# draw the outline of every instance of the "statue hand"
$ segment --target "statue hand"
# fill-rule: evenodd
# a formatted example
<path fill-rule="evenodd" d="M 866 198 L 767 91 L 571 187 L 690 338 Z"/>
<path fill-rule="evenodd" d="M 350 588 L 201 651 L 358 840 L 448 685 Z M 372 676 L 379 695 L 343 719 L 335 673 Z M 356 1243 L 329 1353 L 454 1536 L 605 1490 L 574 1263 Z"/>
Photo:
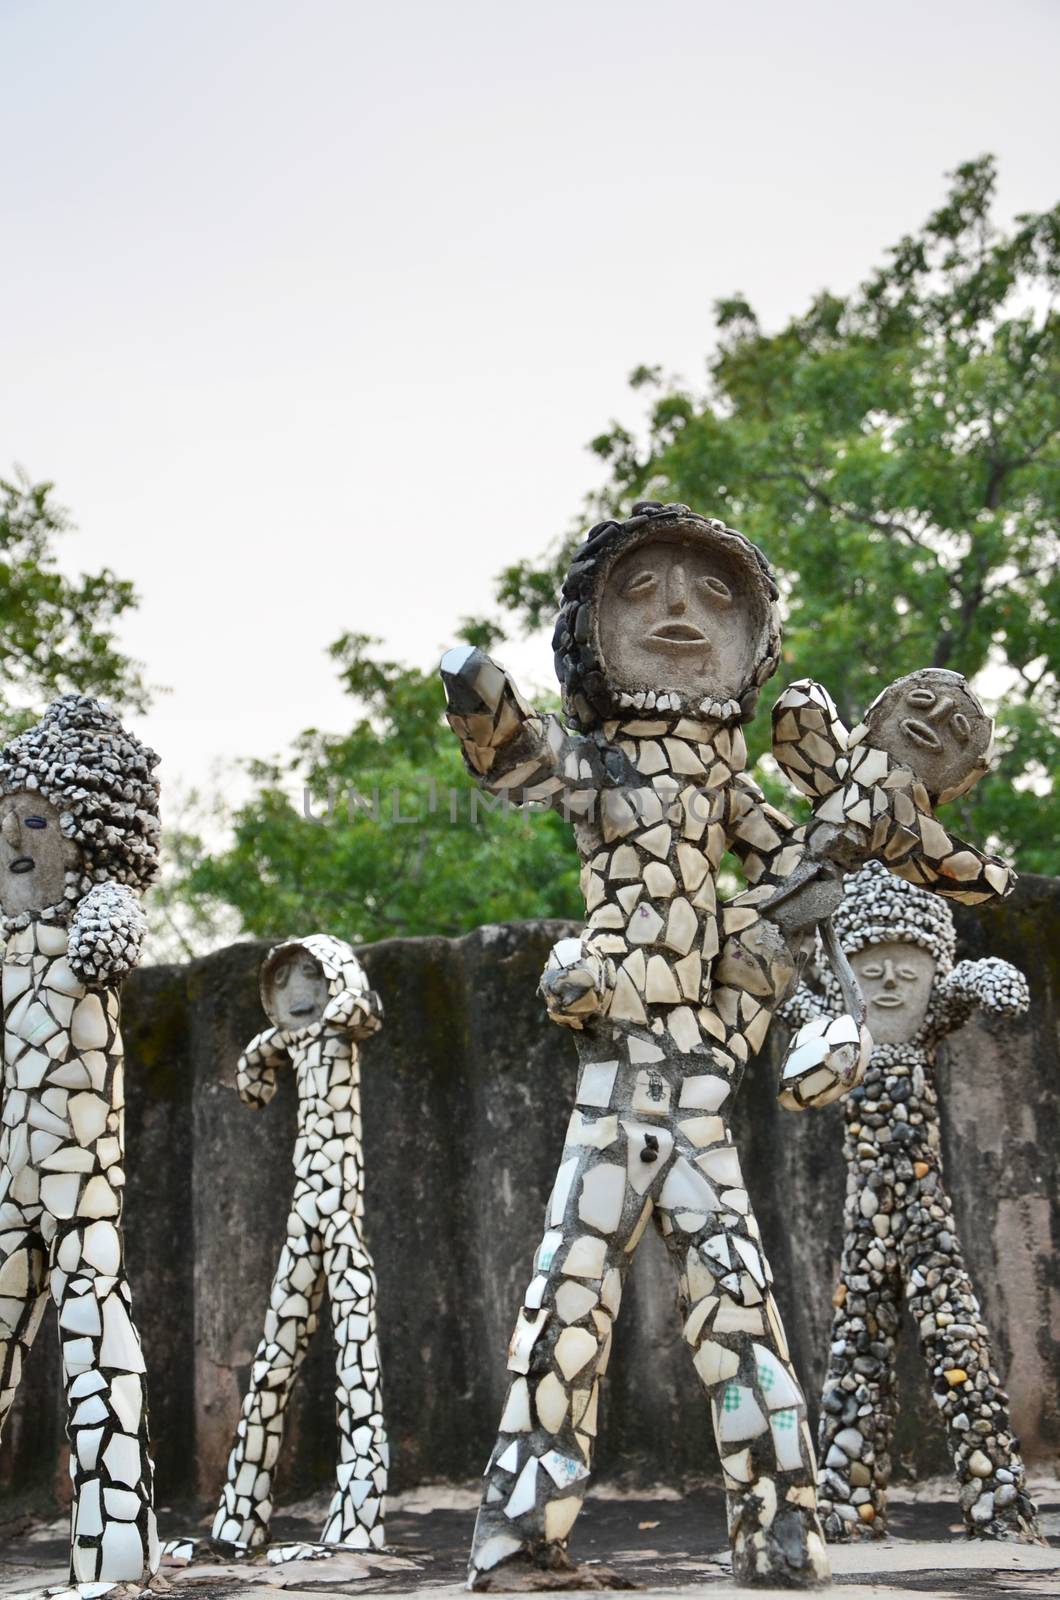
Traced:
<path fill-rule="evenodd" d="M 568 1027 L 580 1030 L 588 1018 L 606 1011 L 614 987 L 615 975 L 613 963 L 585 947 L 580 939 L 570 938 L 559 941 L 553 948 L 539 983 L 539 991 L 545 1000 L 551 1020 Z"/>

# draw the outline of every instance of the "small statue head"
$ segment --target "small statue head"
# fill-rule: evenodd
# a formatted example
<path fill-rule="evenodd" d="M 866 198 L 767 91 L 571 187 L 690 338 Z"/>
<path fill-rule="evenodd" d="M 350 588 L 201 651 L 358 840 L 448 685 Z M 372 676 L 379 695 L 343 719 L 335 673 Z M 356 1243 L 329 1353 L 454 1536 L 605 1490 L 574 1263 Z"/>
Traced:
<path fill-rule="evenodd" d="M 748 720 L 754 713 L 761 687 L 776 668 L 780 645 L 778 591 L 766 559 L 750 541 L 721 522 L 700 517 L 683 505 L 640 501 L 627 521 L 597 524 L 576 552 L 564 583 L 553 647 L 567 715 L 584 732 L 608 719 L 660 712 L 730 722 Z"/>
<path fill-rule="evenodd" d="M 327 935 L 317 934 L 280 943 L 268 953 L 260 972 L 260 991 L 263 1008 L 274 1026 L 285 1033 L 299 1033 L 329 1019 L 344 1023 L 355 1008 L 378 1013 L 378 999 L 372 994 L 366 973 L 349 944 Z"/>
<path fill-rule="evenodd" d="M 931 667 L 913 673 L 888 686 L 869 709 L 860 728 L 852 735 L 851 746 L 862 741 L 882 749 L 895 760 L 913 772 L 935 804 L 946 803 L 970 789 L 990 769 L 993 722 L 961 674 Z"/>
<path fill-rule="evenodd" d="M 928 1021 L 935 979 L 951 970 L 954 962 L 955 934 L 952 914 L 943 898 L 895 876 L 872 860 L 845 879 L 844 896 L 834 915 L 835 931 L 857 977 L 867 1005 L 867 1022 L 875 1044 L 911 1043 L 923 1031 Z M 828 973 L 826 983 L 836 982 Z"/>
<path fill-rule="evenodd" d="M 159 838 L 157 755 L 121 726 L 115 715 L 90 696 L 68 695 L 54 701 L 38 724 L 12 739 L 0 751 L 0 911 L 8 927 L 24 926 L 34 917 L 66 922 L 84 895 L 98 882 L 120 883 L 143 893 L 157 874 Z"/>

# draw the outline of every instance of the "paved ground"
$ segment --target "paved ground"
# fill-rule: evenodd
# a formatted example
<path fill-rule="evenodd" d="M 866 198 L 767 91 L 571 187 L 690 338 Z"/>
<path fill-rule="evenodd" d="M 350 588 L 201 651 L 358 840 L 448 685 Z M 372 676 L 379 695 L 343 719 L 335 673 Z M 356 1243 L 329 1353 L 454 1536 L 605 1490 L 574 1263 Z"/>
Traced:
<path fill-rule="evenodd" d="M 1049 1548 L 964 1541 L 945 1482 L 894 1493 L 891 1540 L 832 1549 L 835 1582 L 829 1600 L 891 1600 L 918 1595 L 948 1600 L 1035 1600 L 1060 1596 L 1060 1482 L 1035 1484 L 1049 1542 Z M 389 1553 L 367 1557 L 347 1554 L 270 1565 L 264 1558 L 238 1564 L 167 1566 L 151 1586 L 173 1600 L 299 1600 L 326 1595 L 422 1595 L 429 1592 L 432 1600 L 454 1600 L 461 1594 L 476 1497 L 474 1488 L 433 1488 L 397 1498 L 388 1517 Z M 673 1491 L 628 1495 L 598 1487 L 591 1496 L 577 1528 L 574 1555 L 585 1565 L 605 1563 L 652 1600 L 726 1600 L 749 1593 L 732 1586 L 727 1567 L 723 1508 L 719 1491 L 701 1487 L 680 1498 Z M 50 1588 L 65 1584 L 67 1527 L 64 1521 L 10 1533 L 0 1546 L 0 1600 L 38 1600 Z M 311 1540 L 322 1524 L 325 1498 L 289 1507 L 273 1521 L 277 1541 Z M 191 1516 L 162 1511 L 159 1520 L 164 1537 L 204 1532 Z"/>

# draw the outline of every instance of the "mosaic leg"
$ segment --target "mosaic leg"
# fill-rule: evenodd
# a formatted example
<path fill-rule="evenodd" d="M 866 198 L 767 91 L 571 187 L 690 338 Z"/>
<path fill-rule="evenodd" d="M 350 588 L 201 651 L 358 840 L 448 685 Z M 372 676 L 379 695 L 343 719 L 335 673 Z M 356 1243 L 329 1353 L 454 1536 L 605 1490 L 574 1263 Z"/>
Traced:
<path fill-rule="evenodd" d="M 936 1167 L 930 1167 L 919 1180 L 901 1246 L 909 1309 L 918 1328 L 922 1352 L 930 1370 L 934 1398 L 942 1416 L 958 1482 L 961 1507 L 970 1533 L 985 1538 L 1040 1539 L 1036 1509 L 1027 1492 L 1024 1467 L 1010 1422 L 1008 1398 L 997 1372 L 990 1337 L 965 1265 L 951 1205 Z"/>
<path fill-rule="evenodd" d="M 890 1236 L 880 1237 L 859 1204 L 864 1187 L 856 1188 L 847 1203 L 847 1231 L 836 1294 L 828 1367 L 822 1395 L 819 1434 L 821 1509 L 827 1538 L 834 1543 L 868 1535 L 882 1538 L 886 1533 L 886 1493 L 891 1471 L 890 1446 L 898 1411 L 896 1344 L 900 1321 L 901 1284 L 896 1253 Z"/>
<path fill-rule="evenodd" d="M 58 1310 L 62 1363 L 66 1390 L 73 1484 L 71 1573 L 74 1583 L 140 1582 L 157 1568 L 159 1555 L 152 1501 L 152 1468 L 148 1447 L 145 1367 L 139 1338 L 131 1316 L 131 1296 L 125 1276 L 118 1218 L 119 1196 L 114 1194 L 114 1215 L 89 1220 L 65 1219 L 56 1224 L 45 1217 L 46 1238 L 50 1231 L 51 1291 Z"/>
<path fill-rule="evenodd" d="M 324 1261 L 337 1353 L 337 1417 L 339 1438 L 338 1485 L 331 1503 L 322 1536 L 322 1543 L 382 1548 L 385 1542 L 384 1517 L 389 1455 L 383 1417 L 381 1380 L 376 1329 L 376 1283 L 372 1262 L 362 1238 L 358 1219 L 343 1210 L 326 1219 Z"/>
<path fill-rule="evenodd" d="M 503 1573 L 493 1569 L 516 1559 L 544 1569 L 569 1567 L 567 1542 L 586 1490 L 596 1432 L 600 1381 L 605 1371 L 625 1273 L 653 1208 L 649 1191 L 672 1151 L 673 1135 L 664 1128 L 631 1118 L 574 1111 L 546 1217 L 546 1229 L 509 1349 L 508 1367 L 511 1377 L 476 1526 L 470 1563 L 471 1587 L 503 1586 Z"/>
<path fill-rule="evenodd" d="M 272 1479 L 282 1441 L 285 1407 L 317 1322 L 325 1281 L 321 1234 L 308 1226 L 297 1210 L 298 1192 L 288 1220 L 287 1235 L 273 1280 L 262 1338 L 256 1351 L 227 1470 L 227 1478 L 212 1528 L 212 1538 L 248 1548 L 266 1543 L 272 1510 Z"/>
<path fill-rule="evenodd" d="M 730 1134 L 721 1118 L 703 1116 L 681 1122 L 674 1162 L 659 1194 L 657 1222 L 679 1277 L 685 1336 L 698 1375 L 711 1402 L 713 1423 L 725 1480 L 734 1577 L 741 1585 L 774 1587 L 816 1587 L 829 1581 L 829 1565 L 816 1509 L 816 1467 L 803 1394 L 791 1363 L 783 1326 L 769 1287 L 772 1278 Z"/>
<path fill-rule="evenodd" d="M 0 1434 L 12 1404 L 23 1369 L 47 1303 L 47 1261 L 45 1248 L 37 1225 L 22 1207 L 8 1200 L 0 1203 Z"/>

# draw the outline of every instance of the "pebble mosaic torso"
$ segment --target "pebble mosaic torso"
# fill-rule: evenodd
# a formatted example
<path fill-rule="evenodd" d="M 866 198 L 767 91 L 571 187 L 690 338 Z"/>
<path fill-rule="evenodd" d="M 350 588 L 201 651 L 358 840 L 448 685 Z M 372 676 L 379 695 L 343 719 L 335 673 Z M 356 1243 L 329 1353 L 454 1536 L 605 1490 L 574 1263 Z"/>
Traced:
<path fill-rule="evenodd" d="M 1025 980 L 1004 962 L 963 962 L 940 980 L 927 1029 L 911 1042 L 876 1045 L 863 1081 L 845 1101 L 844 1157 L 848 1174 L 844 1244 L 822 1403 L 819 1441 L 821 1509 L 829 1539 L 886 1534 L 886 1493 L 891 1473 L 891 1441 L 898 1412 L 896 1360 L 903 1299 L 915 1327 L 957 1478 L 962 1511 L 970 1534 L 996 1538 L 1037 1536 L 1037 1523 L 990 1336 L 966 1266 L 953 1206 L 945 1187 L 935 1069 L 939 1041 L 979 1004 L 1002 1016 L 1015 1015 L 1027 1005 Z"/>
<path fill-rule="evenodd" d="M 144 1363 L 131 1316 L 120 1229 L 124 1180 L 123 1065 L 117 991 L 87 988 L 67 963 L 67 929 L 36 920 L 8 937 L 3 957 L 4 1087 L 0 1160 L 0 1319 L 12 1332 L 0 1342 L 0 1423 L 10 1405 L 22 1366 L 45 1308 L 49 1288 L 57 1308 L 68 1404 L 74 1501 L 72 1576 L 78 1582 L 107 1581 L 157 1564 L 146 1427 Z"/>

